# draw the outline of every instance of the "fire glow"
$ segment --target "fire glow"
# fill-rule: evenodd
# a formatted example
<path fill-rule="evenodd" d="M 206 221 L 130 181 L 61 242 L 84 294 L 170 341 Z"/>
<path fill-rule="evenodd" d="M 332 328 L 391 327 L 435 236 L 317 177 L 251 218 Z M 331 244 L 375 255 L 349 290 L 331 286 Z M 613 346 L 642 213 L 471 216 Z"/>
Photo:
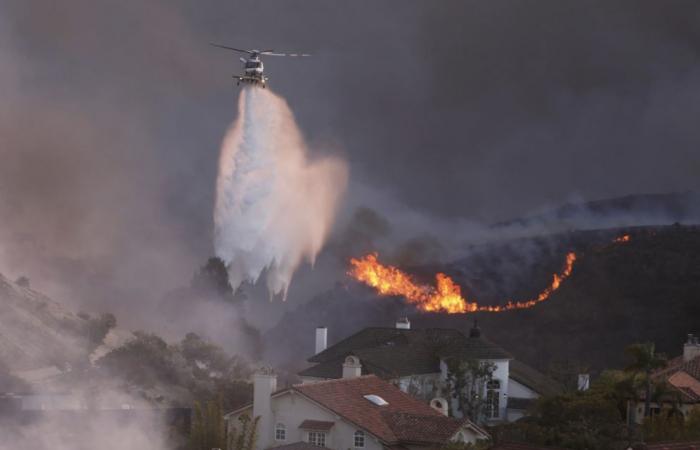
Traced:
<path fill-rule="evenodd" d="M 574 264 L 577 258 L 576 253 L 570 251 L 566 256 L 564 265 L 561 271 L 552 275 L 552 281 L 534 298 L 522 301 L 508 301 L 503 305 L 493 306 L 481 305 L 475 300 L 470 300 L 462 296 L 461 289 L 450 277 L 443 273 L 436 274 L 436 281 L 435 285 L 422 284 L 415 281 L 410 275 L 395 267 L 380 263 L 376 253 L 372 253 L 360 258 L 351 258 L 348 274 L 353 278 L 373 288 L 382 296 L 401 296 L 409 303 L 426 312 L 468 313 L 477 312 L 501 312 L 510 310 L 530 308 L 548 299 L 572 273 Z M 615 239 L 613 243 L 626 243 L 630 241 L 630 235 L 625 235 Z"/>

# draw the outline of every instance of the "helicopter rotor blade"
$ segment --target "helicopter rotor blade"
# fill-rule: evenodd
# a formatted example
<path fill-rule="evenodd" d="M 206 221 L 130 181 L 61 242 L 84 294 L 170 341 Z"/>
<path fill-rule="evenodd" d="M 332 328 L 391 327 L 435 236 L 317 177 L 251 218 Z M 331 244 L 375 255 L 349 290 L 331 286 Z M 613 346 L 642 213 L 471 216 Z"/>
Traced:
<path fill-rule="evenodd" d="M 219 44 L 213 43 L 211 43 L 209 44 L 215 47 L 226 49 L 238 52 L 250 54 L 254 54 L 251 51 L 242 49 L 235 48 Z"/>
<path fill-rule="evenodd" d="M 311 56 L 310 54 L 302 53 L 288 53 L 274 52 L 270 50 L 262 52 L 260 54 L 268 56 L 280 56 L 301 57 L 306 57 Z"/>

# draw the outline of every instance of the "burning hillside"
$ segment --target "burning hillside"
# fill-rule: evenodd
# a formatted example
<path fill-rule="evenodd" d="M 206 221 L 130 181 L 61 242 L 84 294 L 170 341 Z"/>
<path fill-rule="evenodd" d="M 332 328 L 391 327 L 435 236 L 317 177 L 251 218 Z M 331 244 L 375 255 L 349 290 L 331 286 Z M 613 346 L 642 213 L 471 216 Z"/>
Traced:
<path fill-rule="evenodd" d="M 347 273 L 354 279 L 374 288 L 381 296 L 401 296 L 422 311 L 429 312 L 463 313 L 480 312 L 501 312 L 516 309 L 523 309 L 530 308 L 548 299 L 572 273 L 577 256 L 575 252 L 568 252 L 562 270 L 558 273 L 553 273 L 551 283 L 547 286 L 535 297 L 531 299 L 519 301 L 508 300 L 502 305 L 481 305 L 475 300 L 469 300 L 462 295 L 460 286 L 444 273 L 437 273 L 435 277 L 436 281 L 434 286 L 416 282 L 413 277 L 395 267 L 380 263 L 376 253 L 369 254 L 359 259 L 354 258 L 350 260 L 351 268 Z M 631 237 L 627 234 L 615 238 L 613 243 L 617 244 L 629 242 Z"/>
<path fill-rule="evenodd" d="M 634 229 L 580 231 L 483 245 L 472 249 L 470 254 L 453 262 L 427 265 L 395 266 L 416 285 L 435 289 L 435 273 L 443 273 L 462 289 L 459 295 L 480 306 L 507 304 L 503 299 L 535 299 L 543 289 L 551 284 L 553 273 L 561 275 L 567 252 L 574 251 L 576 256 L 571 273 L 549 297 L 552 301 L 541 301 L 536 307 L 514 310 L 507 314 L 493 314 L 485 310 L 466 313 L 476 318 L 491 339 L 510 350 L 520 359 L 544 371 L 551 364 L 574 361 L 589 365 L 593 369 L 621 366 L 624 346 L 630 342 L 653 340 L 661 352 L 677 352 L 677 343 L 687 332 L 696 330 L 700 309 L 697 299 L 700 294 L 700 226 L 639 227 Z M 414 328 L 453 328 L 462 330 L 472 322 L 463 315 L 443 311 L 427 312 L 399 294 L 384 294 L 364 281 L 358 280 L 317 295 L 305 305 L 287 313 L 279 324 L 265 333 L 265 356 L 281 365 L 293 363 L 290 354 L 313 354 L 313 340 L 309 339 L 318 323 L 328 327 L 331 342 L 370 326 L 384 327 L 394 323 L 397 317 L 408 316 Z M 631 237 L 625 244 L 612 242 L 615 237 L 629 233 Z"/>

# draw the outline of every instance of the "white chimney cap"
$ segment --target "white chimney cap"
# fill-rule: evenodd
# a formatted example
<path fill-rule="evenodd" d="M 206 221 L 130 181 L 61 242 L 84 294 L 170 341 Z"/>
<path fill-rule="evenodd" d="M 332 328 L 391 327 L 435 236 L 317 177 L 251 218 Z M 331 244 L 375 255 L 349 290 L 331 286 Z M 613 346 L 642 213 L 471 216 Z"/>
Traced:
<path fill-rule="evenodd" d="M 397 319 L 395 326 L 398 329 L 410 329 L 410 322 L 408 318 L 406 317 L 402 317 Z"/>

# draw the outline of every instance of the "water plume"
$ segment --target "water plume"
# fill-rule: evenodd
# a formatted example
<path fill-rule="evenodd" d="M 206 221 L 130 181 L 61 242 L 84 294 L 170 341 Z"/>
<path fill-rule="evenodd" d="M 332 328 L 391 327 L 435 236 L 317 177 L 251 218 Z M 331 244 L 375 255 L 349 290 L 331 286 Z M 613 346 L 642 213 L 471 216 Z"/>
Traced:
<path fill-rule="evenodd" d="M 245 280 L 256 281 L 264 271 L 268 288 L 271 294 L 286 293 L 295 270 L 304 260 L 313 263 L 330 230 L 340 198 L 347 185 L 347 168 L 343 161 L 334 157 L 310 159 L 304 139 L 286 102 L 268 90 L 248 86 L 241 91 L 238 107 L 238 116 L 224 138 L 221 150 L 214 217 L 216 254 L 228 264 L 231 283 L 235 290 Z"/>

